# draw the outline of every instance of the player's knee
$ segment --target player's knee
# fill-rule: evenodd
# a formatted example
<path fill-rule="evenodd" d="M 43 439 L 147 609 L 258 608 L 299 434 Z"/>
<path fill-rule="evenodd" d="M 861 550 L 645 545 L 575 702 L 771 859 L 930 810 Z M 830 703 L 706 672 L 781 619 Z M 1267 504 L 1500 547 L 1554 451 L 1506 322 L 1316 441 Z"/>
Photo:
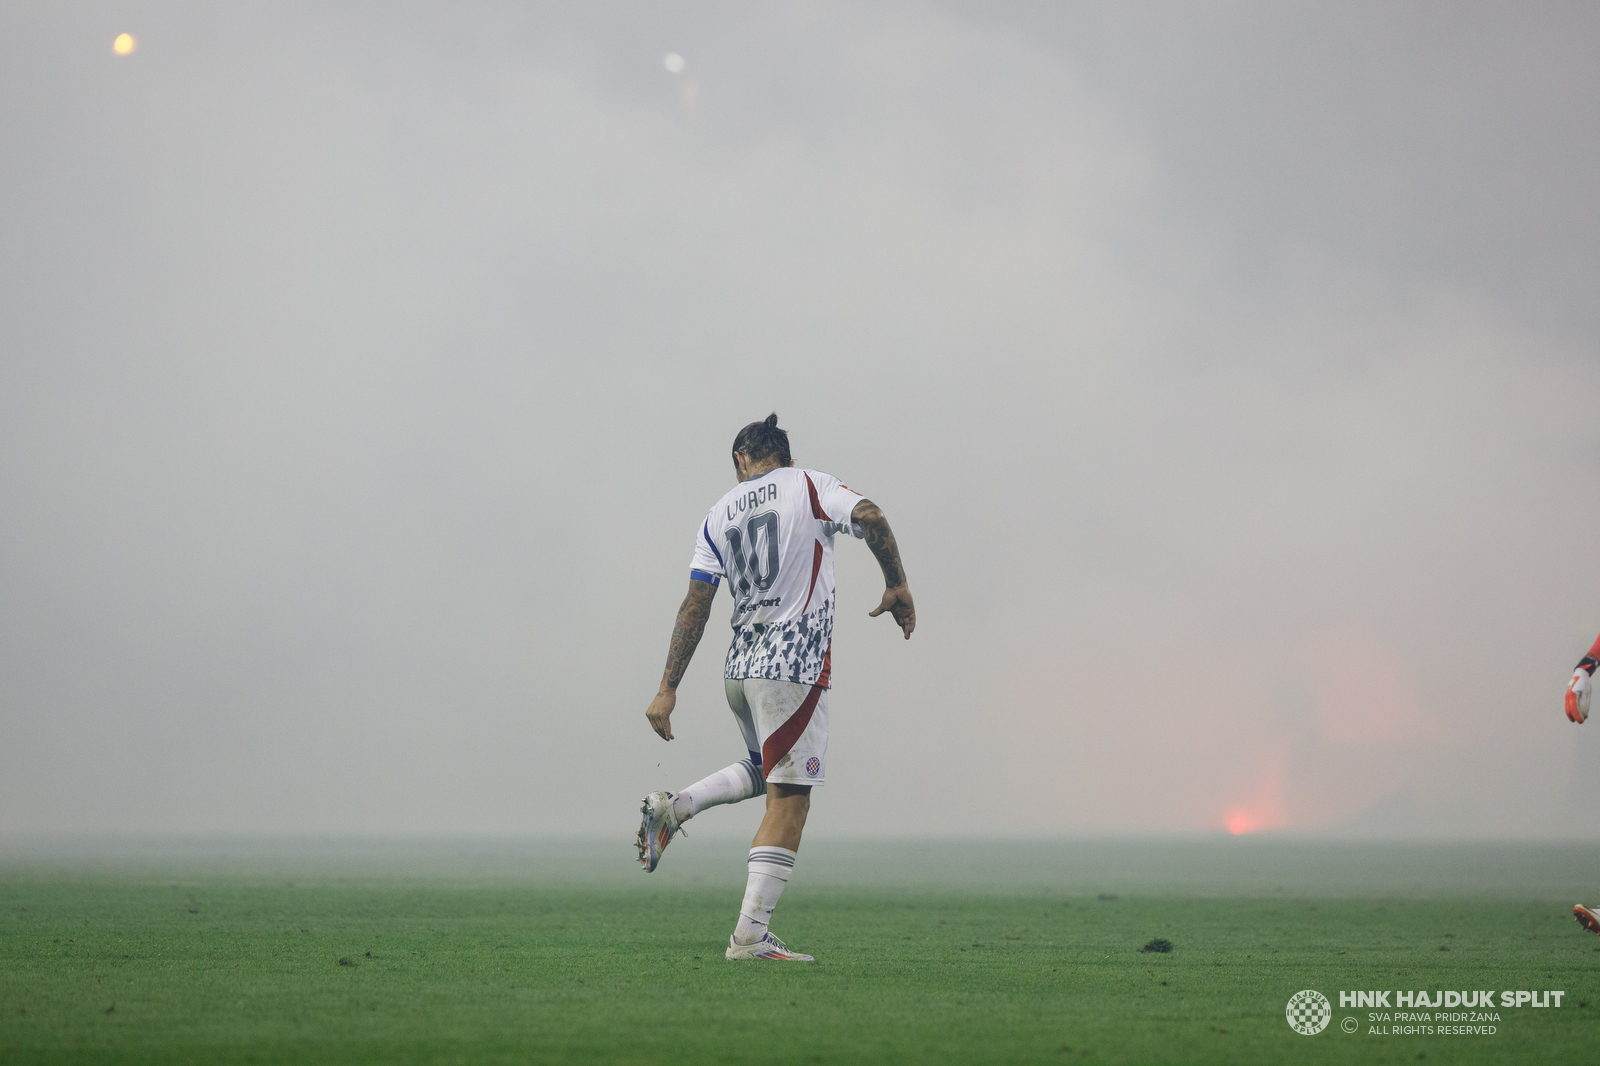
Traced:
<path fill-rule="evenodd" d="M 812 785 L 792 785 L 776 783 L 768 783 L 768 799 L 769 805 L 776 803 L 803 811 L 808 810 Z"/>

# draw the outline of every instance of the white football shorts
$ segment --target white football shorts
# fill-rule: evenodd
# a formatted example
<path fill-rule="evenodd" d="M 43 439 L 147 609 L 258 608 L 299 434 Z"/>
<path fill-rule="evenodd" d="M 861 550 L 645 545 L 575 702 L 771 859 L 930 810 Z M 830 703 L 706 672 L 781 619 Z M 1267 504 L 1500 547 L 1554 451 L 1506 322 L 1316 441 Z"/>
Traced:
<path fill-rule="evenodd" d="M 750 751 L 760 753 L 767 782 L 788 785 L 819 785 L 825 782 L 828 714 L 828 688 L 765 678 L 724 679 L 726 696 Z"/>

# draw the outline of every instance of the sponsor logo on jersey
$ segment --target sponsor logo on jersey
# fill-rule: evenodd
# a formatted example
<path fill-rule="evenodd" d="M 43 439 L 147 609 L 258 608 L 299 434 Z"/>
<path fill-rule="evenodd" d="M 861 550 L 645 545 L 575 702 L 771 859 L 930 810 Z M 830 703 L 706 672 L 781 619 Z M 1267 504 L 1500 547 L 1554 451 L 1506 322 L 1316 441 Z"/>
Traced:
<path fill-rule="evenodd" d="M 814 777 L 819 773 L 820 765 L 818 758 L 813 756 L 806 761 L 805 770 L 808 776 Z"/>
<path fill-rule="evenodd" d="M 781 597 L 773 598 L 756 601 L 741 601 L 738 605 L 738 610 L 742 612 L 760 608 L 781 606 Z"/>

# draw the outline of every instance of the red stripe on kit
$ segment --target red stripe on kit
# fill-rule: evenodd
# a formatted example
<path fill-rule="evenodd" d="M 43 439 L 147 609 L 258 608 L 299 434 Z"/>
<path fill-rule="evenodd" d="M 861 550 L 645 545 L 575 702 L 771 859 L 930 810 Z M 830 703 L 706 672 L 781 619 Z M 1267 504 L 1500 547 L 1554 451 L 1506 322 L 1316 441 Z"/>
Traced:
<path fill-rule="evenodd" d="M 820 572 L 820 568 L 823 558 L 823 544 L 818 540 L 814 544 L 813 567 L 807 599 L 802 609 L 803 615 L 814 593 L 814 589 Z"/>
<path fill-rule="evenodd" d="M 772 769 L 792 748 L 809 724 L 821 695 L 826 690 L 824 683 L 813 685 L 796 712 L 768 737 L 762 748 L 763 778 L 767 779 Z"/>
<path fill-rule="evenodd" d="M 808 474 L 804 475 L 807 482 L 809 496 L 813 517 L 818 520 L 826 522 L 831 520 L 825 511 L 821 508 L 816 489 Z"/>

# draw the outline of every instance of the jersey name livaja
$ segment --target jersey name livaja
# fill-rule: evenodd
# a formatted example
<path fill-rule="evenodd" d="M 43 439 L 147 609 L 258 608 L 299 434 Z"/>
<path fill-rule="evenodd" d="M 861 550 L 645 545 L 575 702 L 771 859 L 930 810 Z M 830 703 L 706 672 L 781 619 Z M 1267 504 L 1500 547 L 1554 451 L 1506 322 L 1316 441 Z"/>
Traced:
<path fill-rule="evenodd" d="M 832 559 L 834 534 L 863 535 L 850 516 L 861 497 L 828 473 L 783 466 L 741 483 L 710 509 L 697 535 L 690 577 L 716 585 L 725 581 L 735 602 L 731 620 L 733 636 L 725 664 L 726 678 L 763 678 L 829 686 L 835 586 Z"/>

